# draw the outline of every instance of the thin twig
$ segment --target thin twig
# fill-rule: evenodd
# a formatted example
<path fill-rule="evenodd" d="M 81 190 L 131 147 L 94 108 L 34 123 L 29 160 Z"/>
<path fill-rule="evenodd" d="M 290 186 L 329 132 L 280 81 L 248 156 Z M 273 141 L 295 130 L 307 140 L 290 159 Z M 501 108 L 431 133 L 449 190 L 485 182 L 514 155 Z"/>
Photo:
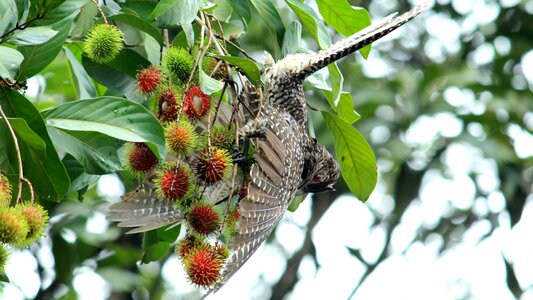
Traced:
<path fill-rule="evenodd" d="M 0 114 L 5 121 L 8 128 L 12 136 L 16 151 L 18 164 L 19 174 L 18 191 L 16 200 L 17 204 L 21 199 L 22 191 L 22 182 L 24 177 L 23 170 L 22 160 L 19 146 L 17 137 L 12 126 L 11 125 L 6 115 L 3 110 L 1 104 L 0 106 Z"/>
<path fill-rule="evenodd" d="M 21 24 L 17 24 L 14 28 L 6 32 L 2 35 L 0 37 L 0 44 L 3 43 L 3 39 L 10 34 L 17 30 L 22 30 L 26 28 L 29 24 L 44 17 L 44 14 L 38 13 L 37 16 Z"/>
<path fill-rule="evenodd" d="M 29 188 L 30 189 L 31 203 L 32 205 L 34 202 L 34 192 L 33 187 L 31 183 L 27 178 L 24 177 L 20 178 L 24 181 L 25 181 Z"/>
<path fill-rule="evenodd" d="M 97 7 L 97 8 L 99 11 L 103 19 L 105 24 L 108 24 L 108 21 L 101 7 L 98 2 L 98 0 L 91 0 Z"/>
<path fill-rule="evenodd" d="M 221 39 L 226 43 L 228 43 L 235 48 L 249 59 L 254 62 L 257 62 L 253 57 L 249 55 L 246 51 L 239 46 L 233 42 L 229 40 L 226 39 L 218 34 L 215 34 L 215 36 L 217 39 Z"/>

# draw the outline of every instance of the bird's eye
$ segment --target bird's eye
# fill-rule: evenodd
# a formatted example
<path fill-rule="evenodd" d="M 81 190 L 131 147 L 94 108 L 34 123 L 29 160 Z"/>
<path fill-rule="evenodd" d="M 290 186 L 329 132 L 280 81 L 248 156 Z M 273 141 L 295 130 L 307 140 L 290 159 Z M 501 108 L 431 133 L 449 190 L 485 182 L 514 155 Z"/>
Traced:
<path fill-rule="evenodd" d="M 314 180 L 317 182 L 322 182 L 323 180 L 323 176 L 318 174 L 319 175 L 315 175 Z"/>

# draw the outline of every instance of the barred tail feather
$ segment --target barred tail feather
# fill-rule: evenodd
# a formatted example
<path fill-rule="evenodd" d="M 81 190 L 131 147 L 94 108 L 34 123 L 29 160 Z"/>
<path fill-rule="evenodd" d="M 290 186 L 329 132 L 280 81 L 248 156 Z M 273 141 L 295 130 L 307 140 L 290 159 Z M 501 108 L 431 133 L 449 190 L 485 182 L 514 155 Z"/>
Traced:
<path fill-rule="evenodd" d="M 366 46 L 388 34 L 406 23 L 428 8 L 429 6 L 429 2 L 425 2 L 424 4 L 415 7 L 409 11 L 399 16 L 382 20 L 356 33 L 351 36 L 336 43 L 325 49 L 324 49 L 313 55 L 309 64 L 307 67 L 302 69 L 298 76 L 304 78 L 334 62 Z"/>

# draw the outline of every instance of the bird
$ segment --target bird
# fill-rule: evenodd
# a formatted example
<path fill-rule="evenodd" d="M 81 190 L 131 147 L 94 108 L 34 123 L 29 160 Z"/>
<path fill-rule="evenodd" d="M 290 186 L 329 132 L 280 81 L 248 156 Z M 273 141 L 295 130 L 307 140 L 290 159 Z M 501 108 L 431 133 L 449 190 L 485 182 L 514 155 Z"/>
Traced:
<path fill-rule="evenodd" d="M 249 121 L 241 130 L 243 137 L 263 137 L 257 148 L 261 150 L 254 157 L 256 162 L 251 169 L 251 181 L 248 186 L 248 196 L 239 203 L 240 218 L 236 234 L 233 238 L 233 253 L 228 260 L 222 274 L 222 280 L 205 295 L 217 291 L 240 269 L 272 232 L 276 225 L 280 221 L 293 198 L 299 193 L 318 193 L 330 190 L 340 176 L 338 164 L 330 153 L 313 138 L 307 134 L 307 104 L 304 96 L 303 83 L 307 77 L 330 64 L 370 44 L 398 28 L 422 12 L 429 6 L 427 2 L 397 17 L 393 15 L 370 26 L 341 41 L 315 53 L 289 55 L 276 63 L 270 54 L 265 53 L 263 76 L 262 107 L 256 118 Z"/>

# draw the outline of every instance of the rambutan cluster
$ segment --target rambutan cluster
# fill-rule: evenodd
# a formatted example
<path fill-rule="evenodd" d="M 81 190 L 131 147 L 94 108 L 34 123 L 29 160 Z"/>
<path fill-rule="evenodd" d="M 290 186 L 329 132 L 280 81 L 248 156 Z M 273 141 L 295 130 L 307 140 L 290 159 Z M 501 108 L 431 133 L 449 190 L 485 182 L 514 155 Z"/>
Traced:
<path fill-rule="evenodd" d="M 4 174 L 0 172 L 0 273 L 3 273 L 5 265 L 8 259 L 9 253 L 9 247 L 22 248 L 28 247 L 38 241 L 44 234 L 45 229 L 48 223 L 48 216 L 47 212 L 40 204 L 28 202 L 17 203 L 10 207 L 12 187 L 8 179 Z"/>
<path fill-rule="evenodd" d="M 224 198 L 229 196 L 229 184 L 233 168 L 232 152 L 235 144 L 236 133 L 234 124 L 222 124 L 217 120 L 212 98 L 203 91 L 197 83 L 199 66 L 195 66 L 193 57 L 188 49 L 172 47 L 164 54 L 160 65 L 153 65 L 139 71 L 137 75 L 137 86 L 140 94 L 146 97 L 150 106 L 164 128 L 168 156 L 161 162 L 147 144 L 138 142 L 127 144 L 124 159 L 126 168 L 140 177 L 144 183 L 148 183 L 146 188 L 154 190 L 159 200 L 170 203 L 179 209 L 187 225 L 187 235 L 177 243 L 175 251 L 184 265 L 188 277 L 193 284 L 204 287 L 213 286 L 219 279 L 222 268 L 230 251 L 224 244 L 228 237 L 227 231 L 235 233 L 235 200 L 231 205 L 230 216 L 224 217 L 225 204 L 218 205 Z M 219 64 L 217 59 L 204 57 L 203 71 L 214 76 L 227 77 L 226 65 Z M 239 194 L 237 189 L 234 194 L 237 200 Z"/>

